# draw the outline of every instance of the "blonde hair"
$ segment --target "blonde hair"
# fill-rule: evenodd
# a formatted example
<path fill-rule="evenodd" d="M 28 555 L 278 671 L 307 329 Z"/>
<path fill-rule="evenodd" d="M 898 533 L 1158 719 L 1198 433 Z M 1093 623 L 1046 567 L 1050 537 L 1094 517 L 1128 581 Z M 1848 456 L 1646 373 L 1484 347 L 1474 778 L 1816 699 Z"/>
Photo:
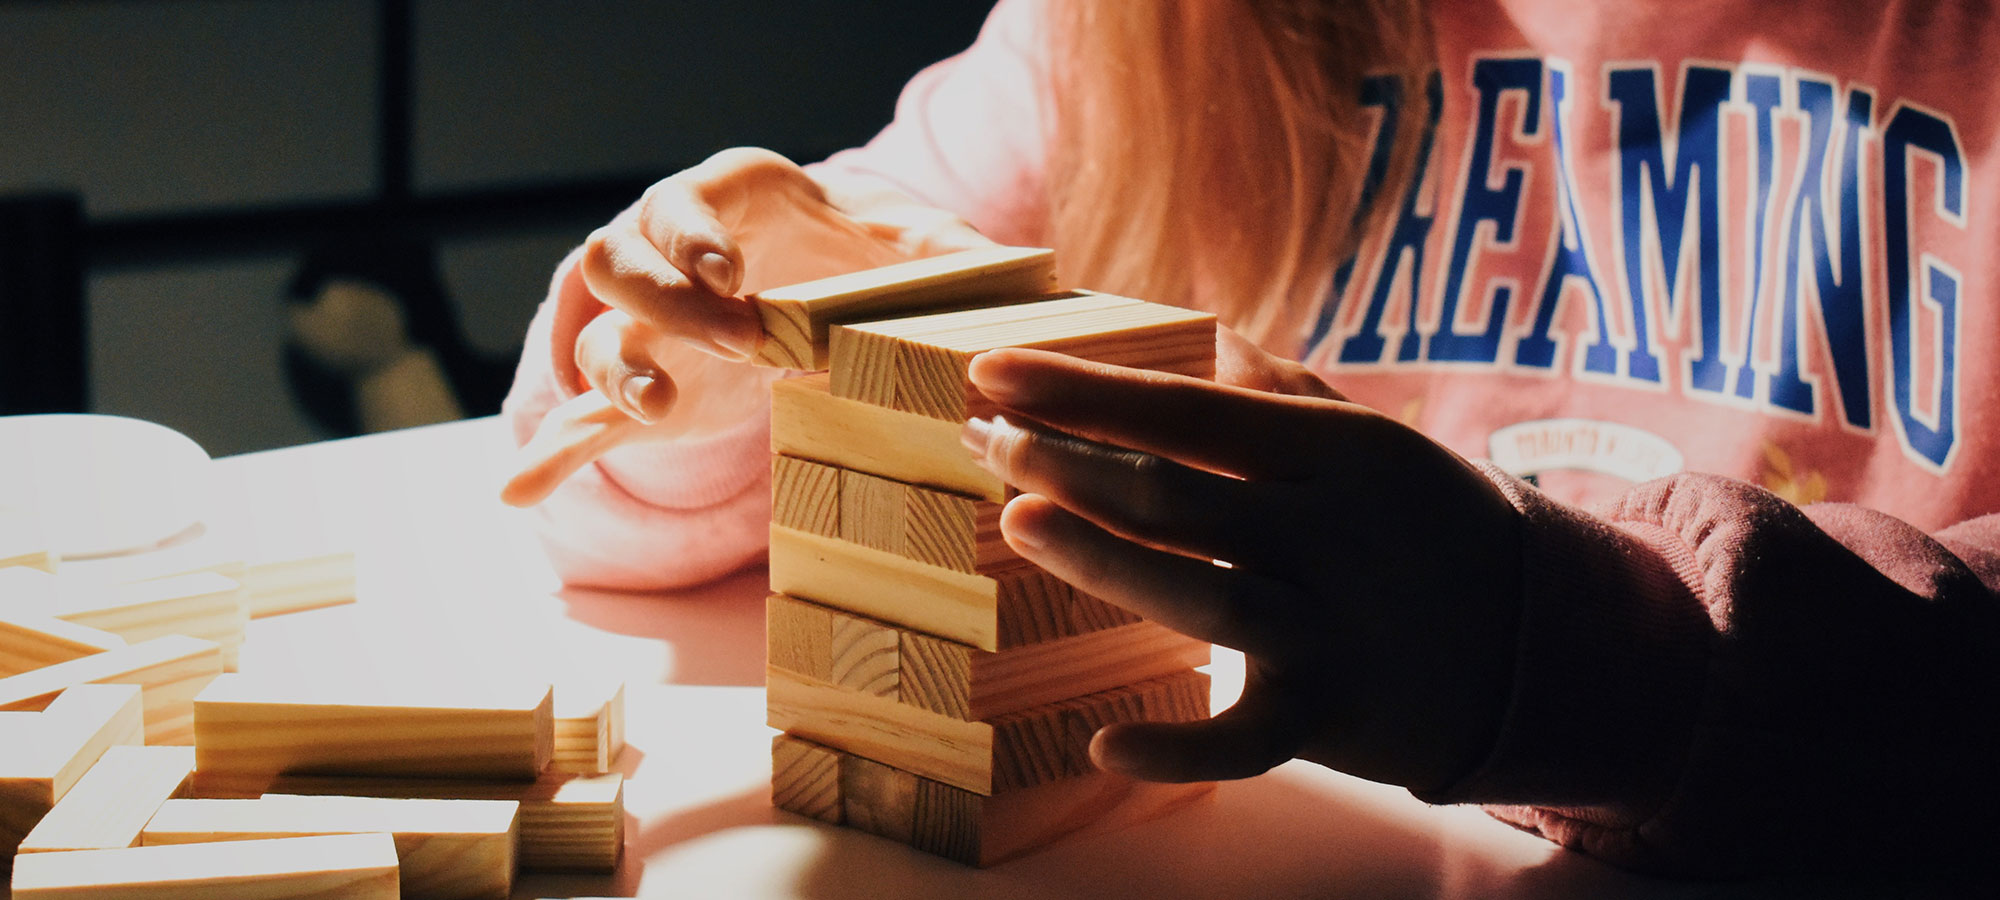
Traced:
<path fill-rule="evenodd" d="M 1052 235 L 1069 284 L 1206 309 L 1271 350 L 1296 353 L 1297 331 L 1333 268 L 1380 209 L 1358 211 L 1373 130 L 1358 97 L 1364 76 L 1374 72 L 1402 79 L 1402 112 L 1385 184 L 1399 184 L 1413 167 L 1425 104 L 1423 84 L 1433 52 L 1420 0 L 1049 0 L 1054 141 L 1049 178 Z"/>

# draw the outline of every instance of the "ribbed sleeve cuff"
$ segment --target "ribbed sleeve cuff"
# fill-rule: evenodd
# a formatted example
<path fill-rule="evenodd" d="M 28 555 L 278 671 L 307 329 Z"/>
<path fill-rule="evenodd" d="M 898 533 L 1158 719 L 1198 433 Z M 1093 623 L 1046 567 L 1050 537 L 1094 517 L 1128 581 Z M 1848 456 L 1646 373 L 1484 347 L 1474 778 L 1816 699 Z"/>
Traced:
<path fill-rule="evenodd" d="M 1694 586 L 1701 584 L 1691 549 L 1673 532 L 1654 524 L 1610 523 L 1561 504 L 1491 466 L 1482 467 L 1523 516 L 1523 599 L 1513 691 L 1492 752 L 1475 770 L 1445 790 L 1417 794 L 1429 803 L 1526 803 L 1579 809 L 1577 815 L 1600 825 L 1634 824 L 1656 811 L 1675 785 L 1696 722 L 1705 681 L 1708 623 Z"/>

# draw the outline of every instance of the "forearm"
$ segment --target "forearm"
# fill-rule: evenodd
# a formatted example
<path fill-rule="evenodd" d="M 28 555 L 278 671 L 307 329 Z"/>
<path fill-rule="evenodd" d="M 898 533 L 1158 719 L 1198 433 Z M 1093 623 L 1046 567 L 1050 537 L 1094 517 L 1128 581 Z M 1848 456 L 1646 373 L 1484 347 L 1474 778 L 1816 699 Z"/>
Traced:
<path fill-rule="evenodd" d="M 1932 537 L 1885 515 L 1849 506 L 1793 507 L 1754 487 L 1711 476 L 1682 476 L 1642 486 L 1590 514 L 1563 507 L 1516 483 L 1507 484 L 1527 522 L 1527 580 L 1517 679 L 1500 739 L 1480 769 L 1428 800 L 1518 804 L 1495 813 L 1552 839 L 1628 867 L 1684 874 L 1740 874 L 1815 866 L 1868 866 L 1947 858 L 1991 835 L 1934 811 L 1991 800 L 1987 771 L 2000 748 L 1994 706 L 2000 687 L 1989 661 L 2000 645 L 1993 604 L 1995 526 L 1981 519 Z"/>

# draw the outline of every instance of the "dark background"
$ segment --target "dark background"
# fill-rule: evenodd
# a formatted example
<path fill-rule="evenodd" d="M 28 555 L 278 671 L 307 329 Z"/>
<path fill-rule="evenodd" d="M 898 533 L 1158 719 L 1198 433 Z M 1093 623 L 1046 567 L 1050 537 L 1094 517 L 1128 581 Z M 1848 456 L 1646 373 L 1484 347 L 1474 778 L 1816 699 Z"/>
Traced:
<path fill-rule="evenodd" d="M 60 409 L 140 416 L 183 430 L 216 456 L 324 438 L 293 402 L 280 371 L 284 289 L 304 249 L 345 235 L 396 232 L 434 241 L 463 334 L 475 349 L 510 358 L 560 256 L 652 181 L 733 144 L 765 145 L 805 162 L 865 140 L 889 119 L 898 87 L 920 68 L 969 44 L 990 0 L 640 2 L 636 0 L 103 0 L 0 3 L 0 413 Z"/>

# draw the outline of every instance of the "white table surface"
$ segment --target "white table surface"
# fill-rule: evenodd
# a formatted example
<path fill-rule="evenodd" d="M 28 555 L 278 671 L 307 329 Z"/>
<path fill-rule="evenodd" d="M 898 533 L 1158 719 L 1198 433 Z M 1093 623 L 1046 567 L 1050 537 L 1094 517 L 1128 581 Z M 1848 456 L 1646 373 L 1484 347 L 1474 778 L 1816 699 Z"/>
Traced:
<path fill-rule="evenodd" d="M 760 568 L 696 590 L 646 596 L 562 588 L 540 552 L 528 513 L 506 508 L 495 497 L 513 451 L 500 421 L 485 419 L 216 460 L 217 491 L 269 543 L 344 544 L 357 552 L 357 604 L 255 621 L 243 657 L 244 672 L 323 672 L 364 668 L 445 679 L 528 673 L 544 678 L 616 676 L 628 680 L 628 840 L 625 867 L 616 876 L 523 876 L 516 897 L 669 896 L 732 898 L 1062 897 L 1216 898 L 1883 896 L 1885 885 L 1836 879 L 1731 885 L 1668 883 L 1631 876 L 1514 831 L 1469 808 L 1431 808 L 1404 793 L 1296 761 L 1257 778 L 1220 785 L 1213 798 L 1175 816 L 1109 835 L 1075 839 L 988 870 L 969 869 L 877 838 L 775 811 L 768 803 L 768 743 L 762 686 L 764 573 Z M 1222 702 L 1240 681 L 1240 660 L 1219 652 L 1215 675 Z M 1950 887 L 1898 885 L 1890 893 L 1950 896 Z"/>

